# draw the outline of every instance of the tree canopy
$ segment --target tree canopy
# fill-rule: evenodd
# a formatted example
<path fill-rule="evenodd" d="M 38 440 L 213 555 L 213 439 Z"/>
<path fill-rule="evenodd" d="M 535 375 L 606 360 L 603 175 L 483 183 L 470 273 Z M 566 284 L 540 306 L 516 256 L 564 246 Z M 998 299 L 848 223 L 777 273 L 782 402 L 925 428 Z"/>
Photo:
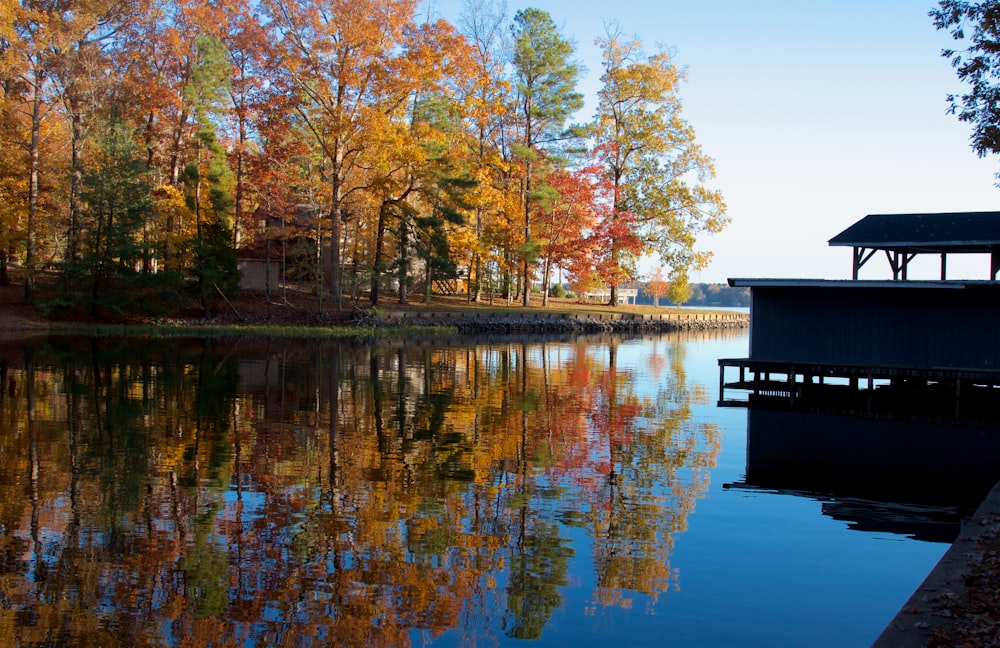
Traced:
<path fill-rule="evenodd" d="M 971 147 L 981 157 L 993 153 L 1000 153 L 1000 44 L 1000 3 L 995 0 L 972 2 L 965 0 L 941 0 L 936 8 L 928 12 L 938 30 L 947 30 L 956 42 L 956 48 L 942 49 L 942 56 L 949 59 L 956 71 L 959 80 L 971 86 L 965 93 L 948 95 L 949 110 L 961 120 L 972 124 Z"/>

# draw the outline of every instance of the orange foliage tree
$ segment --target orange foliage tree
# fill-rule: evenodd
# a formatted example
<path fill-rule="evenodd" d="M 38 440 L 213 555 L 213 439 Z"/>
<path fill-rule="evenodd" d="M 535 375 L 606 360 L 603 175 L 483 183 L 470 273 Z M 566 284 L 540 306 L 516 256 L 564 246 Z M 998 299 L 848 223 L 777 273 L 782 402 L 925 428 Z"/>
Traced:
<path fill-rule="evenodd" d="M 599 186 L 602 181 L 599 167 L 592 166 L 576 171 L 556 169 L 545 177 L 544 184 L 537 193 L 537 214 L 535 218 L 538 239 L 541 243 L 543 278 L 543 304 L 547 306 L 552 272 L 554 267 L 577 268 L 590 257 L 590 241 L 587 236 L 594 226 L 601 208 L 598 202 Z"/>
<path fill-rule="evenodd" d="M 654 299 L 653 305 L 659 307 L 659 299 L 667 293 L 670 283 L 664 276 L 662 268 L 658 267 L 648 281 L 646 285 L 646 290 Z"/>

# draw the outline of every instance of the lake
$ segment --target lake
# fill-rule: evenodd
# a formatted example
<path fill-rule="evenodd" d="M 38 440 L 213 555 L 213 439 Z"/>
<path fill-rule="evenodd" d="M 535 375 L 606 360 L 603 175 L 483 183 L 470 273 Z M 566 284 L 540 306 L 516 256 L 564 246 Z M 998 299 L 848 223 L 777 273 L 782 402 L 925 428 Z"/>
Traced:
<path fill-rule="evenodd" d="M 939 559 L 982 493 L 967 492 L 914 502 L 873 494 L 870 469 L 833 466 L 834 479 L 816 485 L 775 471 L 749 433 L 799 428 L 803 422 L 718 405 L 719 357 L 746 357 L 748 338 L 744 331 L 631 338 L 403 340 L 370 346 L 345 342 L 250 339 L 171 340 L 57 339 L 0 345 L 0 645 L 184 646 L 428 646 L 553 645 L 596 646 L 866 646 L 875 638 Z"/>

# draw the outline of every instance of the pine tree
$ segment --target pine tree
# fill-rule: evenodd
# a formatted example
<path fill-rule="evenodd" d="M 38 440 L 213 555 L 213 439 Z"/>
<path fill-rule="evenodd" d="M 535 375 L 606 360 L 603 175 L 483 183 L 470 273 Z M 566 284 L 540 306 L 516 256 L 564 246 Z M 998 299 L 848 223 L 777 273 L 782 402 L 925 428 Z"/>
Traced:
<path fill-rule="evenodd" d="M 83 250 L 80 266 L 90 285 L 90 306 L 93 314 L 98 315 L 102 308 L 120 311 L 123 295 L 114 291 L 117 280 L 136 273 L 146 252 L 140 244 L 142 224 L 151 205 L 145 167 L 133 138 L 124 125 L 112 121 L 99 140 L 100 149 L 96 156 L 94 169 L 84 175 L 82 197 L 86 205 L 84 221 Z"/>
<path fill-rule="evenodd" d="M 534 187 L 534 172 L 539 152 L 550 147 L 555 147 L 570 137 L 565 127 L 571 115 L 583 107 L 583 97 L 575 90 L 581 67 L 573 60 L 574 46 L 560 34 L 550 15 L 543 10 L 531 8 L 517 12 L 514 19 L 514 65 L 516 81 L 517 112 L 520 120 L 521 135 L 517 153 L 523 161 L 525 169 L 522 194 L 524 220 L 523 239 L 521 248 L 523 279 L 523 305 L 529 305 L 531 276 L 539 248 L 531 243 L 532 235 L 531 217 Z"/>

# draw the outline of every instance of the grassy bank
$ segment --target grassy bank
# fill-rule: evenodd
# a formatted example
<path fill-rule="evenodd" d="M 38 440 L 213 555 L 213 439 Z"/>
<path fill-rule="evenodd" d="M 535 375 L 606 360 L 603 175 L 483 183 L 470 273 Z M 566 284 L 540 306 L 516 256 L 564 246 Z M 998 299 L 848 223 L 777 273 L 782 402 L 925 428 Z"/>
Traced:
<path fill-rule="evenodd" d="M 351 325 L 331 326 L 248 324 L 197 324 L 178 323 L 174 324 L 140 325 L 91 325 L 73 329 L 74 333 L 94 337 L 143 337 L 155 339 L 185 337 L 239 337 L 262 338 L 271 337 L 294 338 L 371 338 L 390 333 L 380 327 Z M 444 335 L 457 333 L 455 329 L 448 327 L 427 327 L 407 326 L 392 328 L 391 335 Z"/>
<path fill-rule="evenodd" d="M 447 322 L 449 314 L 465 315 L 473 313 L 480 317 L 502 319 L 509 318 L 540 319 L 563 316 L 605 316 L 632 317 L 641 316 L 702 317 L 716 313 L 733 313 L 726 309 L 711 310 L 643 305 L 610 305 L 565 298 L 552 298 L 545 307 L 540 297 L 534 297 L 529 306 L 496 298 L 472 304 L 465 296 L 436 296 L 427 304 L 424 300 L 400 305 L 395 295 L 388 295 L 379 307 L 373 308 L 364 300 L 345 300 L 341 310 L 335 309 L 328 295 L 321 300 L 308 291 L 286 288 L 269 303 L 261 293 L 245 292 L 220 305 L 206 318 L 202 312 L 179 313 L 155 320 L 140 314 L 115 314 L 113 323 L 85 312 L 45 311 L 23 304 L 23 286 L 16 282 L 0 288 L 0 332 L 4 337 L 55 334 L 106 337 L 137 336 L 150 338 L 239 336 L 246 337 L 329 338 L 372 338 L 387 335 L 453 335 L 458 331 Z M 441 317 L 439 321 L 415 321 L 412 316 L 431 313 Z"/>

